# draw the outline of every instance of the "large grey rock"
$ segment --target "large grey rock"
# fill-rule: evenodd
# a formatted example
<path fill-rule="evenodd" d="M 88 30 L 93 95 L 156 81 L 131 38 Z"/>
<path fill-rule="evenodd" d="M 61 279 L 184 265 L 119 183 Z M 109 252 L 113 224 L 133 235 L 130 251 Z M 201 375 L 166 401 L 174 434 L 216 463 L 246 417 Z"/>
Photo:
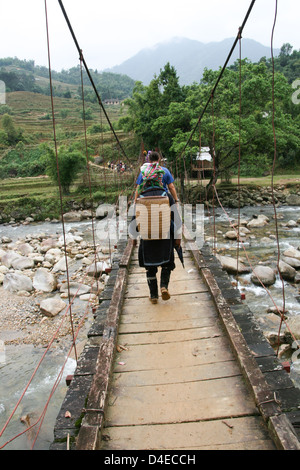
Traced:
<path fill-rule="evenodd" d="M 43 300 L 40 304 L 40 307 L 41 313 L 49 317 L 53 317 L 60 313 L 67 305 L 64 301 L 59 298 L 51 298 Z"/>
<path fill-rule="evenodd" d="M 1 263 L 8 268 L 12 267 L 12 263 L 15 259 L 20 258 L 21 258 L 21 255 L 15 252 L 16 251 L 9 250 L 6 254 L 2 256 Z"/>
<path fill-rule="evenodd" d="M 291 266 L 295 269 L 300 269 L 300 259 L 289 257 L 283 256 L 282 259 L 284 262 Z"/>
<path fill-rule="evenodd" d="M 42 253 L 46 253 L 49 250 L 57 247 L 57 240 L 56 240 L 52 238 L 48 238 L 44 240 L 43 240 L 40 246 L 40 250 Z"/>
<path fill-rule="evenodd" d="M 247 225 L 248 228 L 258 228 L 263 227 L 269 223 L 269 218 L 266 216 L 262 214 L 259 214 L 257 218 L 253 218 Z"/>
<path fill-rule="evenodd" d="M 251 278 L 252 282 L 256 285 L 261 285 L 261 281 L 265 286 L 270 286 L 274 284 L 276 280 L 276 278 L 275 273 L 272 268 L 265 266 L 261 266 L 259 265 L 254 268 Z"/>
<path fill-rule="evenodd" d="M 4 278 L 3 283 L 3 287 L 7 290 L 11 292 L 25 291 L 29 292 L 33 290 L 33 286 L 32 282 L 30 278 L 24 275 L 15 273 L 7 273 Z"/>
<path fill-rule="evenodd" d="M 34 249 L 29 243 L 22 243 L 18 245 L 17 246 L 16 248 L 19 253 L 24 256 L 28 256 L 29 254 L 33 253 Z"/>
<path fill-rule="evenodd" d="M 109 266 L 105 261 L 101 261 L 97 262 L 92 262 L 88 268 L 87 273 L 87 274 L 92 277 L 98 277 L 102 275 Z"/>
<path fill-rule="evenodd" d="M 279 269 L 283 279 L 287 281 L 294 281 L 296 273 L 296 270 L 291 266 L 285 262 L 281 260 L 280 259 L 279 265 Z"/>
<path fill-rule="evenodd" d="M 67 261 L 64 255 L 54 266 L 52 272 L 55 273 L 61 271 L 63 272 L 66 271 L 67 267 L 67 263 L 68 263 L 68 267 L 71 262 L 71 260 L 68 256 L 67 259 Z"/>
<path fill-rule="evenodd" d="M 52 292 L 56 290 L 57 286 L 57 281 L 56 276 L 48 271 L 47 269 L 43 268 L 38 268 L 33 279 L 33 287 L 37 290 L 45 292 Z"/>
<path fill-rule="evenodd" d="M 1 262 L 2 258 L 6 253 L 6 251 L 0 248 L 0 260 Z"/>
<path fill-rule="evenodd" d="M 286 204 L 290 206 L 300 206 L 300 196 L 295 194 L 290 194 L 286 196 Z"/>
<path fill-rule="evenodd" d="M 300 260 L 300 250 L 297 249 L 293 247 L 291 247 L 284 251 L 283 255 L 287 257 L 296 258 L 298 260 Z"/>
<path fill-rule="evenodd" d="M 14 259 L 11 264 L 14 269 L 19 270 L 30 269 L 34 267 L 34 260 L 30 258 L 22 256 L 22 257 Z"/>
<path fill-rule="evenodd" d="M 72 211 L 65 213 L 63 216 L 65 222 L 74 222 L 81 221 L 83 218 L 83 216 L 81 212 Z"/>
<path fill-rule="evenodd" d="M 243 274 L 248 273 L 252 270 L 250 268 L 246 266 L 242 263 L 237 261 L 236 259 L 232 258 L 226 256 L 216 255 L 216 258 L 220 261 L 222 268 L 222 269 L 231 274 L 237 274 L 235 273 Z"/>
<path fill-rule="evenodd" d="M 76 282 L 70 282 L 68 288 L 68 283 L 66 282 L 64 283 L 63 283 L 60 289 L 60 292 L 63 293 L 68 293 L 69 288 L 70 290 L 70 294 L 73 298 L 73 296 L 78 296 L 89 293 L 91 291 L 91 287 L 87 285 L 78 283 Z"/>

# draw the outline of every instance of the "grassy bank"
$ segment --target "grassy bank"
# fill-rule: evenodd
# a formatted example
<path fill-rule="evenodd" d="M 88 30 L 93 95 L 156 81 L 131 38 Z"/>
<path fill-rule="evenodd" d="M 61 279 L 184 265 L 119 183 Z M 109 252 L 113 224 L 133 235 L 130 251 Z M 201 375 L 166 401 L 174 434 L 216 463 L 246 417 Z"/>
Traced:
<path fill-rule="evenodd" d="M 58 187 L 46 176 L 41 177 L 23 178 L 12 178 L 1 181 L 0 196 L 0 222 L 8 222 L 12 219 L 19 221 L 34 215 L 35 220 L 43 221 L 47 218 L 54 219 L 58 219 L 61 214 L 61 210 L 60 195 Z M 75 209 L 90 209 L 91 207 L 104 202 L 111 203 L 115 203 L 121 193 L 129 197 L 132 193 L 134 177 L 130 172 L 121 176 L 107 170 L 104 172 L 91 172 L 91 183 L 92 199 L 90 196 L 90 189 L 88 180 L 86 174 L 82 174 L 71 188 L 70 194 L 62 196 L 63 202 L 63 213 Z"/>
<path fill-rule="evenodd" d="M 46 176 L 27 178 L 12 178 L 1 181 L 0 194 L 0 222 L 9 222 L 12 218 L 18 221 L 23 220 L 27 217 L 34 215 L 35 220 L 58 219 L 61 214 L 60 194 L 57 186 Z M 125 195 L 129 198 L 133 194 L 135 177 L 133 173 L 127 172 L 121 175 L 114 171 L 105 170 L 101 167 L 93 166 L 90 175 L 91 181 L 92 199 L 90 195 L 89 182 L 86 173 L 82 173 L 71 188 L 70 194 L 63 196 L 63 213 L 76 209 L 89 209 L 104 202 L 112 204 L 116 203 L 120 194 Z M 274 186 L 284 186 L 287 192 L 297 192 L 300 184 L 300 175 L 275 175 Z M 271 184 L 270 176 L 262 178 L 240 178 L 241 187 L 250 189 L 269 188 Z M 199 191 L 204 188 L 195 179 L 190 186 L 186 185 L 187 193 L 191 196 L 189 202 L 193 203 L 199 200 Z M 218 190 L 237 190 L 237 181 L 233 180 L 231 184 L 218 183 Z"/>

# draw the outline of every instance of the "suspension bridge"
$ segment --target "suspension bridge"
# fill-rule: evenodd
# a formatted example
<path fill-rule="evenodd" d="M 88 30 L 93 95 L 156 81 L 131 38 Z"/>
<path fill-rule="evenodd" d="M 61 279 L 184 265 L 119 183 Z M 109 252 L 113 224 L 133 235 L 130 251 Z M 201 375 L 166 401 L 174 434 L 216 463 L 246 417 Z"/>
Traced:
<path fill-rule="evenodd" d="M 155 306 L 149 302 L 148 287 L 145 282 L 145 275 L 137 260 L 137 250 L 131 241 L 119 250 L 124 252 L 113 263 L 110 282 L 95 315 L 94 323 L 88 334 L 88 343 L 80 359 L 56 423 L 53 449 L 67 449 L 67 435 L 76 450 L 194 450 L 272 450 L 276 449 L 295 450 L 300 449 L 298 429 L 300 414 L 297 405 L 300 393 L 294 386 L 282 364 L 278 360 L 274 351 L 259 330 L 252 313 L 242 301 L 238 290 L 232 287 L 228 276 L 207 247 L 200 252 L 192 240 L 184 239 L 185 270 L 181 265 L 175 269 L 170 285 L 171 298 L 168 303 L 161 300 Z M 76 424 L 80 420 L 79 433 Z M 67 410 L 72 417 L 66 418 Z"/>
<path fill-rule="evenodd" d="M 166 302 L 160 299 L 157 305 L 150 304 L 144 269 L 139 267 L 136 247 L 132 240 L 119 240 L 112 264 L 109 280 L 104 291 L 99 294 L 99 305 L 94 312 L 94 321 L 87 335 L 87 343 L 80 357 L 76 353 L 77 366 L 73 376 L 68 379 L 68 390 L 56 420 L 51 450 L 241 450 L 300 450 L 299 438 L 300 414 L 299 408 L 300 390 L 293 385 L 285 365 L 281 363 L 276 352 L 262 334 L 249 307 L 243 302 L 239 290 L 233 287 L 228 276 L 206 244 L 200 251 L 184 226 L 183 233 L 184 268 L 178 264 L 172 276 L 170 286 L 171 299 Z M 85 68 L 102 109 L 122 154 L 127 157 L 106 113 L 61 0 L 58 0 L 80 56 L 81 71 Z M 222 70 L 186 146 L 198 128 L 225 70 L 232 52 L 242 39 L 242 33 L 255 2 L 253 0 Z M 61 378 L 60 374 L 40 417 L 30 428 L 38 427 L 37 435 L 43 423 L 49 401 Z M 51 94 L 55 149 L 57 154 L 53 98 Z M 21 401 L 21 397 L 0 434 L 4 432 Z M 52 91 L 49 37 L 47 33 L 50 77 L 50 88 Z M 214 182 L 215 201 L 223 208 Z M 75 351 L 77 332 L 72 325 L 73 343 Z M 72 303 L 69 295 L 69 311 L 72 324 Z M 97 245 L 94 237 L 95 263 L 97 263 Z M 46 21 L 48 34 L 47 4 L 45 0 Z M 65 240 L 64 218 L 62 214 L 63 235 Z M 274 143 L 276 156 L 276 137 L 274 131 Z"/>

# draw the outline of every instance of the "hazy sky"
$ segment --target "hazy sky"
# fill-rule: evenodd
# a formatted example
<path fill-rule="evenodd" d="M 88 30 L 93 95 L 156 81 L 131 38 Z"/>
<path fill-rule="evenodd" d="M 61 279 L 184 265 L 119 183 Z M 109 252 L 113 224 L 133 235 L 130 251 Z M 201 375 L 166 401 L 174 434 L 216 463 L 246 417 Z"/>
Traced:
<path fill-rule="evenodd" d="M 205 43 L 235 37 L 250 5 L 250 0 L 92 0 L 62 0 L 87 63 L 90 68 L 101 70 L 121 63 L 146 47 L 151 47 L 158 43 L 176 37 L 184 37 L 201 41 Z M 15 56 L 22 59 L 33 59 L 37 65 L 48 65 L 47 53 L 44 0 L 0 0 L 0 57 Z M 63 68 L 67 69 L 78 65 L 78 54 L 57 0 L 47 0 L 48 10 L 52 69 L 59 71 Z M 300 49 L 299 21 L 300 15 L 300 0 L 278 0 L 278 17 L 274 41 L 274 48 L 279 48 L 288 41 L 296 49 Z M 268 47 L 271 43 L 271 34 L 275 11 L 275 0 L 257 0 L 244 30 L 243 37 L 254 39 Z"/>

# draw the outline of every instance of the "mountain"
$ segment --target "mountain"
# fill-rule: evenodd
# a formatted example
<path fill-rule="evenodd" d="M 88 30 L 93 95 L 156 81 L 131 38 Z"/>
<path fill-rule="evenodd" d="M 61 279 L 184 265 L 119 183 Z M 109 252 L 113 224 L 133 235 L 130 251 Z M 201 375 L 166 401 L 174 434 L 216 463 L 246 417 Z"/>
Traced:
<path fill-rule="evenodd" d="M 235 39 L 231 37 L 220 42 L 211 42 L 206 44 L 198 41 L 184 38 L 174 38 L 169 41 L 158 44 L 151 48 L 147 48 L 142 50 L 121 64 L 107 70 L 110 72 L 127 75 L 133 79 L 144 83 L 144 85 L 148 85 L 156 73 L 157 75 L 167 62 L 174 66 L 180 79 L 180 85 L 189 85 L 194 82 L 198 82 L 201 80 L 204 68 L 216 70 L 221 66 L 223 66 L 231 49 Z M 264 56 L 270 59 L 271 55 L 270 48 L 250 39 L 243 39 L 242 44 L 242 56 L 253 62 L 257 62 Z M 239 49 L 237 45 L 228 65 L 232 65 L 238 58 L 239 54 Z M 276 49 L 273 55 L 278 55 L 280 50 Z"/>

